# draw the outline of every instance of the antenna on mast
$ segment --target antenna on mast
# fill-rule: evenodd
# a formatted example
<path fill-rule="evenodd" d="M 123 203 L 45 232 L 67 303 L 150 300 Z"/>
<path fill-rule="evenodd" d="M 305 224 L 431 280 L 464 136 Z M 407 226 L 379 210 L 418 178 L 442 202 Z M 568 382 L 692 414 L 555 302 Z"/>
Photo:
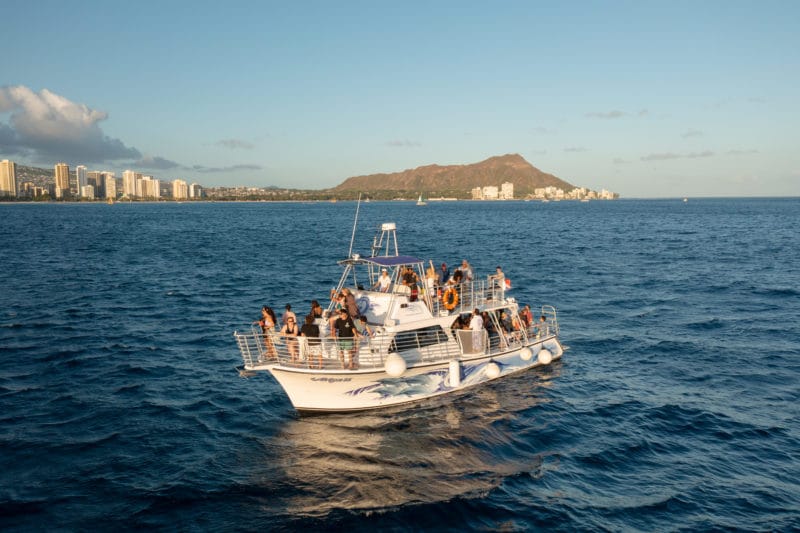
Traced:
<path fill-rule="evenodd" d="M 357 207 L 355 216 L 354 225 L 351 237 L 350 246 L 347 257 L 349 258 L 351 257 L 354 240 L 357 224 L 358 216 L 361 200 L 361 193 L 359 193 Z"/>

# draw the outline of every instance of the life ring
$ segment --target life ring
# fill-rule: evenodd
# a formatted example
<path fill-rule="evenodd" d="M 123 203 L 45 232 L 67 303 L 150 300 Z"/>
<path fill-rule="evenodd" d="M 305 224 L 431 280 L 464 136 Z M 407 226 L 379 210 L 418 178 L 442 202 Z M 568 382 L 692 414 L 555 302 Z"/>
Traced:
<path fill-rule="evenodd" d="M 442 301 L 445 308 L 449 311 L 453 310 L 458 304 L 459 299 L 457 291 L 452 287 L 447 289 L 444 293 L 442 297 Z"/>

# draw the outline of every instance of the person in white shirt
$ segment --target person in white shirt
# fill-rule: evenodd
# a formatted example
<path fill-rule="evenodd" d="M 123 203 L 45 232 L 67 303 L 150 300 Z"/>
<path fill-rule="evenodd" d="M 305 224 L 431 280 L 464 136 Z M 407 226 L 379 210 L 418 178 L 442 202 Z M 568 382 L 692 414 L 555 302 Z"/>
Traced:
<path fill-rule="evenodd" d="M 483 351 L 483 333 L 484 327 L 483 318 L 479 310 L 477 308 L 473 310 L 473 315 L 470 321 L 469 327 L 472 332 L 472 341 L 473 349 L 477 352 Z"/>
<path fill-rule="evenodd" d="M 391 279 L 388 273 L 387 269 L 383 268 L 381 275 L 373 286 L 373 288 L 377 288 L 381 292 L 388 292 L 390 288 L 391 284 Z"/>
<path fill-rule="evenodd" d="M 460 269 L 464 277 L 464 282 L 467 283 L 471 282 L 473 278 L 473 272 L 470 265 L 466 260 L 462 260 L 461 268 Z"/>

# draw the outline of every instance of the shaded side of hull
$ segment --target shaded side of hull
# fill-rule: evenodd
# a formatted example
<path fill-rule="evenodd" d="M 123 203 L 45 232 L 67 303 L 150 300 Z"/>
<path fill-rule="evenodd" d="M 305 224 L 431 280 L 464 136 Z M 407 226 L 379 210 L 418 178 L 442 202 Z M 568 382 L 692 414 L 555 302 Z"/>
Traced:
<path fill-rule="evenodd" d="M 318 373 L 294 371 L 272 365 L 268 369 L 283 388 L 295 408 L 304 412 L 336 412 L 365 410 L 398 405 L 426 399 L 458 391 L 542 365 L 537 356 L 543 347 L 552 354 L 552 360 L 559 359 L 563 353 L 563 348 L 555 336 L 528 346 L 527 352 L 522 347 L 503 353 L 458 362 L 448 361 L 408 369 L 402 376 L 394 377 L 383 371 L 369 372 L 356 372 Z"/>

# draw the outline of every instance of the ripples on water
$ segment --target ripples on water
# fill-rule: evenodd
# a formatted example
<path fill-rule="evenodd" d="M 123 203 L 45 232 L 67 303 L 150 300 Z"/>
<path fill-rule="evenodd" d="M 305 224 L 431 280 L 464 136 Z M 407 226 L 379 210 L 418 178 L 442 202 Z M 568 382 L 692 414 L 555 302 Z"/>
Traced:
<path fill-rule="evenodd" d="M 7 274 L 0 292 L 0 523 L 4 530 L 156 527 L 163 529 L 425 529 L 698 530 L 730 528 L 784 530 L 800 527 L 800 415 L 798 385 L 800 373 L 800 240 L 796 228 L 799 200 L 632 201 L 579 203 L 432 203 L 421 209 L 410 203 L 363 203 L 354 250 L 364 254 L 380 221 L 397 221 L 402 252 L 453 264 L 465 257 L 484 275 L 502 263 L 520 302 L 557 305 L 568 353 L 557 364 L 454 396 L 400 409 L 356 415 L 298 417 L 272 378 L 239 379 L 233 367 L 241 362 L 231 335 L 257 317 L 260 306 L 290 303 L 302 312 L 338 280 L 336 261 L 347 254 L 355 204 L 0 205 L 5 225 L 0 242 L 0 265 Z"/>

